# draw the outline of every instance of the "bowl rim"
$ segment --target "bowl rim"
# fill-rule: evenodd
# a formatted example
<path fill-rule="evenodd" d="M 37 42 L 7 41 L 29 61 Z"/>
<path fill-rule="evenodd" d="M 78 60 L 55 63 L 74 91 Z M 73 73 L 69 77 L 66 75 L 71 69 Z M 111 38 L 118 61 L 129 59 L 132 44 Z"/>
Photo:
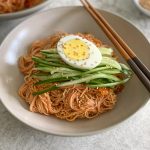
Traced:
<path fill-rule="evenodd" d="M 3 99 L 0 94 L 0 100 L 9 113 L 13 116 L 18 120 L 23 123 L 29 127 L 31 127 L 33 129 L 44 132 L 45 133 L 58 136 L 67 137 L 74 137 L 89 136 L 98 134 L 103 133 L 103 132 L 111 129 L 121 124 L 129 119 L 133 116 L 140 110 L 145 106 L 150 99 L 150 95 L 149 94 L 149 98 L 145 99 L 145 102 L 140 106 L 139 107 L 136 111 L 123 118 L 123 119 L 118 121 L 117 123 L 113 123 L 112 125 L 105 128 L 94 131 L 89 131 L 82 133 L 68 133 L 62 132 L 48 131 L 46 129 L 42 129 L 38 127 L 33 126 L 32 124 L 28 124 L 27 122 L 20 118 L 15 114 L 13 114 L 13 111 L 8 108 L 4 103 Z M 7 40 L 7 39 L 11 33 L 15 30 L 20 26 L 25 23 L 29 20 L 33 18 L 34 16 L 38 16 L 39 14 L 43 14 L 49 12 L 53 11 L 51 10 L 59 9 L 76 8 L 82 9 L 84 7 L 80 6 L 62 6 L 64 7 L 59 7 L 53 8 L 49 10 L 41 12 L 25 20 L 18 25 L 14 28 L 13 29 L 13 30 L 9 32 L 9 34 L 5 37 L 0 46 L 0 50 L 2 46 Z M 116 17 L 125 21 L 137 30 L 142 35 L 146 42 L 147 41 L 149 43 L 148 39 L 145 36 L 142 32 L 127 19 L 117 14 L 101 9 L 97 9 L 97 10 L 102 11 L 109 14 L 114 15 Z"/>
<path fill-rule="evenodd" d="M 50 3 L 50 0 L 44 0 L 43 2 L 30 8 L 29 8 L 15 12 L 9 13 L 0 14 L 0 18 L 5 18 L 10 17 L 15 18 L 13 17 L 21 16 L 27 14 L 29 14 L 37 10 L 39 10 L 49 3 Z"/>

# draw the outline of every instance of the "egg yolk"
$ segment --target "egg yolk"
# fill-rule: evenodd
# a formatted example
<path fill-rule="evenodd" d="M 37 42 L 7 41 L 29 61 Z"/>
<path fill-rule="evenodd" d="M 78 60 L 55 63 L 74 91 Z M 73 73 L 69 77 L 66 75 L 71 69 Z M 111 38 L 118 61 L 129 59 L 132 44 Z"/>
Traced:
<path fill-rule="evenodd" d="M 73 39 L 71 40 L 70 40 L 63 44 L 64 53 L 68 58 L 76 60 L 83 60 L 88 58 L 89 56 L 89 47 L 86 45 L 87 44 L 79 39 Z"/>

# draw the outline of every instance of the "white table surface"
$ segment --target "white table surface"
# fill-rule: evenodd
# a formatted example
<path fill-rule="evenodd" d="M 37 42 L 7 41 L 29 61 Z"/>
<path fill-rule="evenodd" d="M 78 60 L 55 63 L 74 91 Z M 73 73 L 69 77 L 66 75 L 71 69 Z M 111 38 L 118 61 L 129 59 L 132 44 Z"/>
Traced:
<path fill-rule="evenodd" d="M 0 150 L 150 150 L 150 102 L 128 120 L 117 126 L 112 129 L 102 133 L 102 134 L 85 137 L 62 137 L 50 135 L 33 129 L 25 125 L 13 117 L 5 108 L 0 101 Z M 118 14 L 124 17 L 130 21 L 142 31 L 146 37 L 150 40 L 150 18 L 140 13 L 131 0 L 90 0 L 97 8 L 101 8 Z M 8 32 L 22 20 L 19 20 L 11 22 L 0 22 L 0 43 Z M 50 0 L 52 1 L 48 8 L 58 7 L 61 6 L 80 5 L 80 2 L 77 0 Z"/>

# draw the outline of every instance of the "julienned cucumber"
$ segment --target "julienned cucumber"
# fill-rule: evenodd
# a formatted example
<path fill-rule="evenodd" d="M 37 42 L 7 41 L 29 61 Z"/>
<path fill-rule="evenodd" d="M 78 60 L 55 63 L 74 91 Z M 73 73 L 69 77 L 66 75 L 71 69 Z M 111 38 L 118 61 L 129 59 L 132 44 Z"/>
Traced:
<path fill-rule="evenodd" d="M 52 54 L 57 53 L 57 51 L 54 47 L 54 49 L 49 49 L 41 50 L 41 53 L 45 53 Z"/>
<path fill-rule="evenodd" d="M 122 70 L 122 69 L 119 63 L 114 59 L 110 57 L 102 57 L 102 62 L 101 60 L 100 67 L 101 65 L 112 66 L 110 67 L 115 68 L 121 70 Z"/>
<path fill-rule="evenodd" d="M 100 47 L 99 49 L 103 57 L 103 55 L 105 55 L 112 56 L 113 54 L 113 49 L 112 48 Z"/>
<path fill-rule="evenodd" d="M 93 80 L 93 79 L 104 78 L 109 79 L 115 81 L 119 81 L 121 80 L 117 77 L 113 75 L 109 75 L 101 73 L 98 74 L 90 75 L 76 80 L 62 83 L 61 83 L 56 86 L 60 87 L 72 85 L 81 83 Z"/>
<path fill-rule="evenodd" d="M 90 87 L 96 88 L 97 87 L 113 87 L 120 84 L 123 84 L 129 80 L 131 76 L 131 70 L 126 65 L 119 63 L 112 57 L 113 52 L 114 51 L 110 48 L 101 47 L 100 50 L 102 54 L 102 60 L 100 64 L 100 65 L 93 69 L 89 70 L 85 70 L 77 69 L 68 65 L 69 64 L 62 63 L 61 59 L 58 54 L 56 49 L 53 49 L 41 50 L 41 54 L 43 54 L 44 58 L 36 57 L 31 58 L 35 62 L 35 66 L 34 70 L 37 70 L 36 74 L 33 74 L 31 77 L 36 78 L 40 80 L 34 85 L 46 84 L 54 82 L 57 82 L 57 85 L 49 87 L 41 91 L 39 91 L 32 94 L 35 95 L 39 95 L 49 91 L 58 89 L 65 86 L 69 86 L 77 84 L 85 84 Z M 121 73 L 125 77 L 122 79 L 118 78 L 117 75 Z"/>
<path fill-rule="evenodd" d="M 114 86 L 126 83 L 130 78 L 126 78 L 126 79 L 119 81 L 110 83 L 98 84 L 94 84 L 93 85 L 91 84 L 87 86 L 94 88 L 101 87 L 114 87 Z"/>

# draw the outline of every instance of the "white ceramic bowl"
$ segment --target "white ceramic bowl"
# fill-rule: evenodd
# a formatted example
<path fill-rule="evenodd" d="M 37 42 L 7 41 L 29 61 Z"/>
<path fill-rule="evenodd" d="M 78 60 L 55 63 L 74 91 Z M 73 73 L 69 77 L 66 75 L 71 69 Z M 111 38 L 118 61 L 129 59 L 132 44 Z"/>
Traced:
<path fill-rule="evenodd" d="M 92 34 L 99 38 L 106 43 L 112 45 L 111 43 L 86 11 L 81 7 L 66 7 L 60 8 L 52 9 L 48 11 L 37 14 L 22 23 L 13 30 L 5 39 L 2 44 L 0 48 L 0 62 L 1 66 L 0 73 L 0 97 L 2 102 L 9 112 L 21 121 L 26 124 L 36 129 L 49 133 L 58 135 L 71 136 L 77 136 L 95 134 L 100 132 L 121 122 L 129 117 L 133 114 L 147 102 L 149 98 L 149 94 L 141 83 L 134 74 L 133 78 L 127 83 L 127 85 L 123 92 L 119 95 L 118 100 L 116 106 L 113 110 L 106 113 L 94 119 L 88 120 L 78 120 L 74 122 L 69 122 L 62 120 L 56 118 L 52 116 L 47 116 L 41 115 L 37 113 L 33 113 L 28 110 L 28 105 L 19 97 L 17 92 L 19 87 L 23 82 L 23 78 L 22 74 L 18 71 L 17 61 L 20 56 L 26 53 L 28 46 L 34 41 L 52 34 L 58 31 L 65 31 L 70 33 L 83 32 L 87 32 Z M 121 18 L 115 15 L 105 11 L 101 11 L 104 16 L 109 22 L 124 39 L 147 66 L 150 68 L 150 63 L 149 59 L 150 53 L 150 46 L 148 42 L 141 32 L 136 29 L 133 25 Z M 118 55 L 123 62 L 124 62 L 119 54 Z"/>
<path fill-rule="evenodd" d="M 150 10 L 148 10 L 144 8 L 140 5 L 139 0 L 133 0 L 137 8 L 143 13 L 148 16 L 150 16 Z"/>
<path fill-rule="evenodd" d="M 16 12 L 10 13 L 0 14 L 0 21 L 6 21 L 15 19 L 24 17 L 32 14 L 40 10 L 46 6 L 50 3 L 50 0 L 44 0 L 43 2 L 31 8 L 23 10 Z"/>

